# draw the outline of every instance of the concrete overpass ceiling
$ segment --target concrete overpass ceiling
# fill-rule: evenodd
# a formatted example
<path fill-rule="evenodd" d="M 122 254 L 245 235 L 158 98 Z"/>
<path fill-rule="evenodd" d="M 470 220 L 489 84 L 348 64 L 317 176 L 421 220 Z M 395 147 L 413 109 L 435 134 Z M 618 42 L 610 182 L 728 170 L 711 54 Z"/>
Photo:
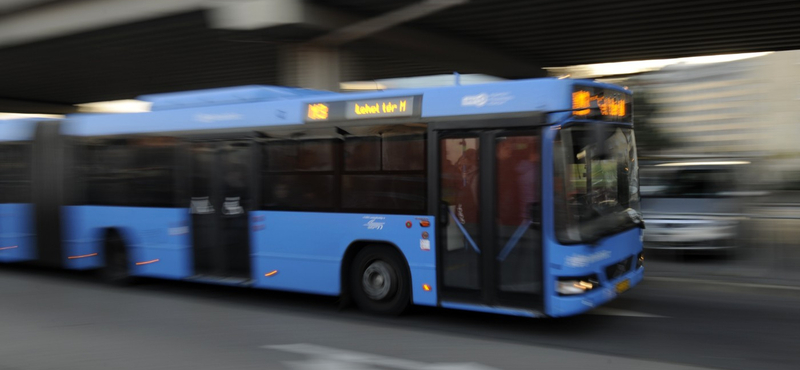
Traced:
<path fill-rule="evenodd" d="M 769 0 L 734 2 L 718 0 L 664 0 L 603 2 L 583 0 L 568 1 L 518 0 L 472 0 L 468 3 L 443 10 L 341 46 L 343 63 L 342 79 L 366 80 L 453 72 L 493 74 L 504 77 L 524 77 L 542 72 L 532 66 L 545 67 L 733 53 L 800 49 L 800 0 Z M 17 45 L 0 45 L 0 98 L 51 104 L 70 104 L 104 100 L 131 98 L 141 94 L 247 84 L 279 84 L 279 58 L 282 48 L 315 39 L 328 33 L 332 29 L 313 24 L 289 24 L 263 29 L 234 31 L 210 27 L 207 11 L 192 8 L 178 14 L 59 36 Z M 414 0 L 309 0 L 310 4 L 362 19 L 372 17 L 419 2 Z M 21 6 L 46 7 L 51 3 L 68 4 L 65 0 L 14 0 Z M 0 9 L 0 22 L 15 15 L 14 8 Z M 181 0 L 188 4 L 200 1 Z"/>
<path fill-rule="evenodd" d="M 725 0 L 620 0 L 609 2 L 589 0 L 556 1 L 548 0 L 473 0 L 468 3 L 409 23 L 407 26 L 450 35 L 495 47 L 502 52 L 524 60 L 535 60 L 538 64 L 550 67 L 584 64 L 736 53 L 800 49 L 800 2 L 793 0 L 733 1 Z M 412 2 L 400 0 L 381 1 L 357 0 L 319 0 L 333 6 L 375 14 Z"/>
<path fill-rule="evenodd" d="M 211 29 L 207 27 L 204 14 L 200 11 L 72 35 L 0 50 L 0 58 L 3 62 L 3 83 L 0 87 L 0 96 L 12 96 L 19 99 L 65 103 L 74 103 L 129 98 L 148 92 L 217 87 L 221 85 L 252 84 L 273 84 L 277 82 L 277 44 L 253 35 L 238 36 L 238 32 Z"/>

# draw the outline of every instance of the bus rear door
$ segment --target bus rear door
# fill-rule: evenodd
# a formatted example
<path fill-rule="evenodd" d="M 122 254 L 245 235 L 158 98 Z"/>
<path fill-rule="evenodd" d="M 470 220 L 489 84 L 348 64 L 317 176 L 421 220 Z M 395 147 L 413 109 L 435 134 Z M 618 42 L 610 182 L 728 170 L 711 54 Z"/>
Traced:
<path fill-rule="evenodd" d="M 190 142 L 191 162 L 191 219 L 192 225 L 194 269 L 196 275 L 217 277 L 250 279 L 250 254 L 248 230 L 248 214 L 251 203 L 252 172 L 254 157 L 254 144 L 248 140 L 203 140 Z"/>

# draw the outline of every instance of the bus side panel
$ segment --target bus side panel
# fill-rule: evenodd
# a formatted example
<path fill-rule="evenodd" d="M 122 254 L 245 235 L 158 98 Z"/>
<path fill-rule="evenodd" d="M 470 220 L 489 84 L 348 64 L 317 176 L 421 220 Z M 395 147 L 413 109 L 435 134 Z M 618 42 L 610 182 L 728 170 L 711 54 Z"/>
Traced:
<path fill-rule="evenodd" d="M 356 241 L 367 241 L 386 242 L 396 245 L 406 258 L 411 274 L 413 303 L 423 305 L 437 305 L 435 261 L 434 227 L 421 227 L 420 220 L 427 220 L 435 226 L 433 217 L 427 216 L 381 215 L 293 212 L 271 211 L 253 211 L 251 217 L 252 264 L 256 287 L 331 295 L 339 295 L 341 286 L 340 269 L 347 246 Z M 422 239 L 422 232 L 428 232 L 428 239 Z M 430 290 L 422 288 L 426 283 Z"/>
<path fill-rule="evenodd" d="M 192 274 L 192 264 L 191 241 L 188 225 L 188 209 L 98 206 L 66 206 L 64 210 L 64 249 L 67 260 L 65 266 L 72 269 L 86 269 L 104 267 L 102 252 L 106 228 L 117 228 L 126 245 L 131 274 L 135 275 L 174 279 L 186 278 Z"/>
<path fill-rule="evenodd" d="M 35 234 L 33 228 L 33 207 L 31 204 L 13 203 L 7 204 L 0 204 L 0 262 L 15 262 L 32 260 L 36 258 L 36 245 Z"/>

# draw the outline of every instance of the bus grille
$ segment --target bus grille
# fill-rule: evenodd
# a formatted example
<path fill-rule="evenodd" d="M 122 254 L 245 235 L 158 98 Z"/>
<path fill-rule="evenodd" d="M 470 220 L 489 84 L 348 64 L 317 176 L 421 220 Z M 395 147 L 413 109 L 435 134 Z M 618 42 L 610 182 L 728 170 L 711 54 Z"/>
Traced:
<path fill-rule="evenodd" d="M 630 271 L 632 267 L 633 257 L 629 257 L 606 267 L 605 272 L 608 280 L 612 280 L 623 275 L 629 271 Z"/>

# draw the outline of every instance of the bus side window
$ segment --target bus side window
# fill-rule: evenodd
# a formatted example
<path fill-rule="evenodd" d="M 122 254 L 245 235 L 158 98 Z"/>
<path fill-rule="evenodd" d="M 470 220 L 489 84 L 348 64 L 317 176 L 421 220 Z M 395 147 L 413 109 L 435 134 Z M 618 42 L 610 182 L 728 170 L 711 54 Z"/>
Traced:
<path fill-rule="evenodd" d="M 31 164 L 31 145 L 28 143 L 0 143 L 0 203 L 25 203 L 30 202 Z"/>
<path fill-rule="evenodd" d="M 334 183 L 335 179 L 334 170 L 335 165 L 334 148 L 335 141 L 330 139 L 295 140 L 288 139 L 284 140 L 271 140 L 264 143 L 262 154 L 265 158 L 262 174 L 263 208 L 277 210 L 331 210 L 335 205 Z"/>
<path fill-rule="evenodd" d="M 345 142 L 345 170 L 342 180 L 342 208 L 357 211 L 403 212 L 418 213 L 424 212 L 426 204 L 425 144 L 423 134 L 384 135 L 363 137 L 348 137 Z"/>

